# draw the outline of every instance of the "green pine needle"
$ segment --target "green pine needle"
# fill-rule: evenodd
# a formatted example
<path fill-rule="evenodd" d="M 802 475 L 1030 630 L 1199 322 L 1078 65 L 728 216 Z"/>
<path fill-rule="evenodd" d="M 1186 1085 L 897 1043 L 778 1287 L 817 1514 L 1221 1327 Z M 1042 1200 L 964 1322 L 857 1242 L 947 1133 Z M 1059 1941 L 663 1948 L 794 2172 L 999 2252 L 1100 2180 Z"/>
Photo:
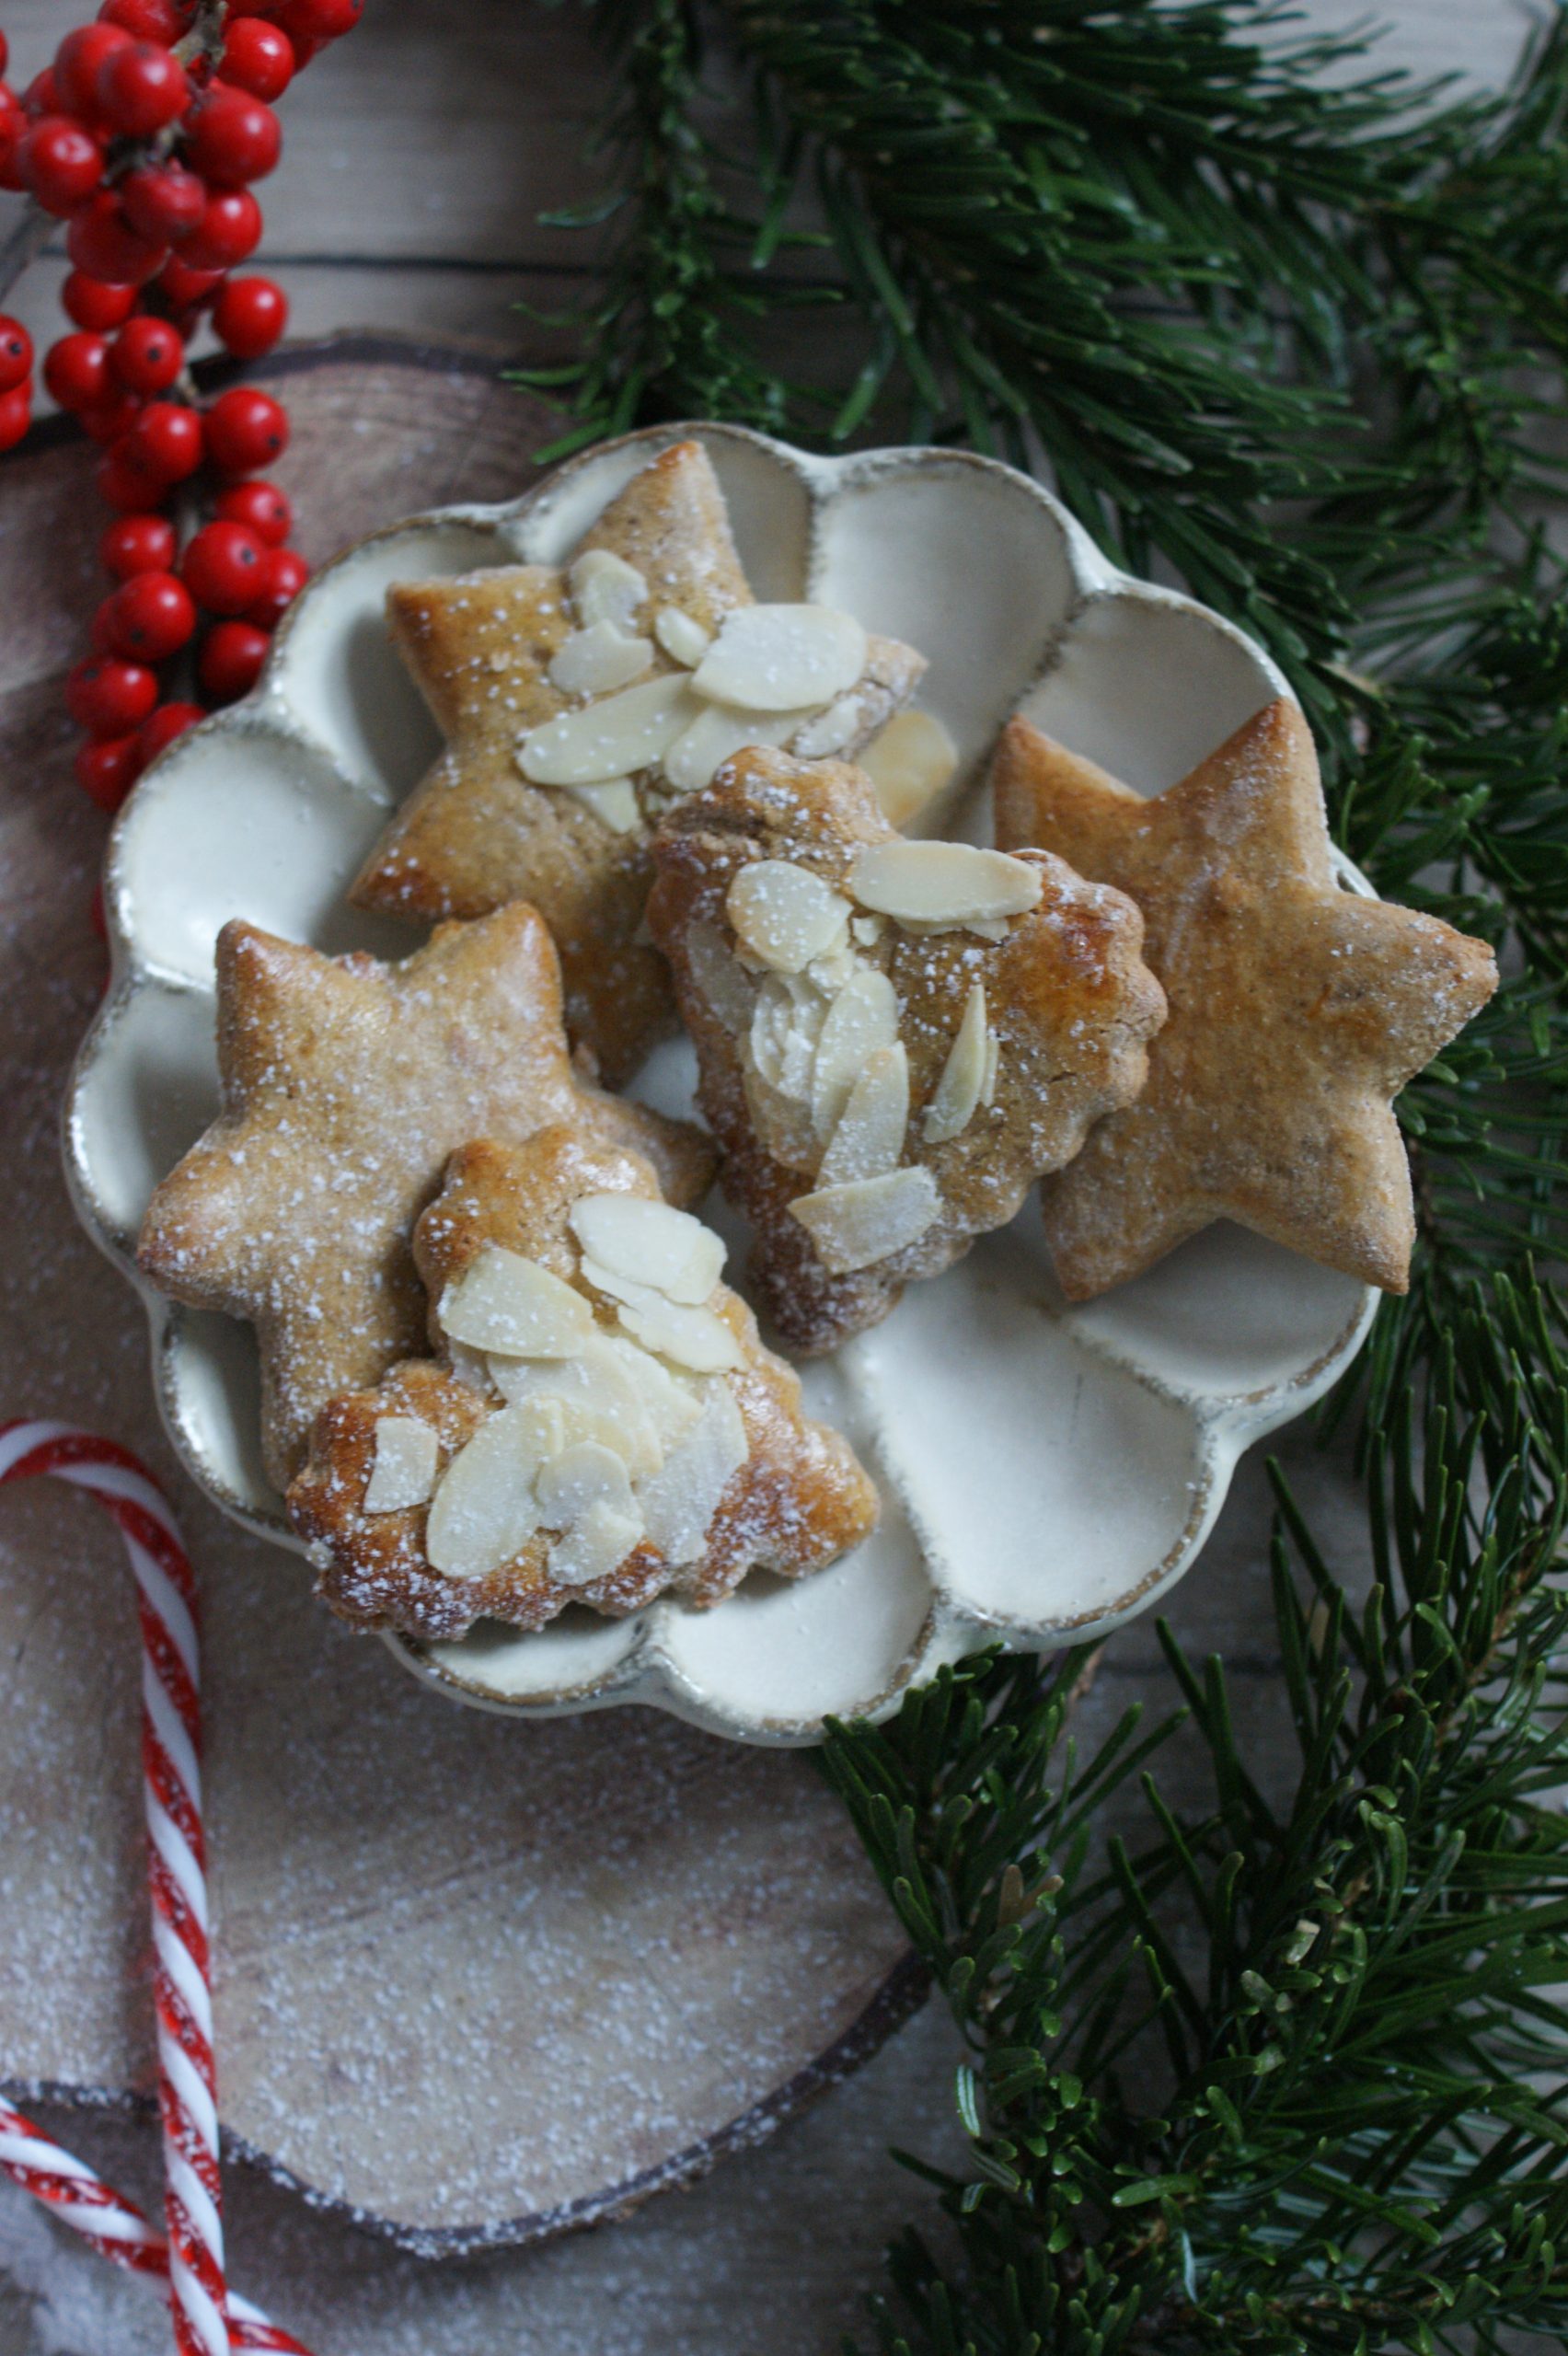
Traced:
<path fill-rule="evenodd" d="M 1212 1765 L 1213 1812 L 1186 1821 L 1159 1784 L 1166 1726 L 1124 1725 L 1088 1760 L 1064 1733 L 1078 1663 L 980 1659 L 942 1673 L 882 1729 L 836 1728 L 824 1761 L 967 2044 L 957 2096 L 970 2168 L 941 2186 L 959 2260 L 909 2235 L 893 2251 L 873 2327 L 883 2356 L 1215 2356 L 1499 2349 L 1519 2329 L 1568 2337 L 1568 1835 L 1553 1793 L 1568 1781 L 1568 1606 L 1557 1586 L 1568 1452 L 1568 1358 L 1556 1304 L 1531 1270 L 1556 1273 L 1568 1242 L 1568 579 L 1540 520 L 1565 483 L 1560 423 L 1568 386 L 1568 17 L 1555 7 L 1507 94 L 1463 102 L 1380 72 L 1371 36 L 1302 41 L 1272 0 L 583 0 L 616 63 L 599 282 L 568 369 L 543 375 L 571 416 L 562 449 L 656 417 L 733 419 L 810 443 L 949 439 L 1036 468 L 1119 561 L 1177 578 L 1268 646 L 1314 722 L 1336 835 L 1380 890 L 1490 938 L 1506 977 L 1494 1003 L 1401 1099 L 1419 1213 L 1417 1265 L 1328 1413 L 1357 1417 L 1376 1589 L 1350 1597 L 1283 1485 L 1271 1574 L 1299 1773 L 1287 1807 L 1269 1805 L 1230 1721 L 1222 1664 L 1191 1665 L 1166 1635 L 1172 1681 Z M 1122 1786 L 1141 1828 L 1130 1848 L 1102 1838 L 1102 1802 Z"/>

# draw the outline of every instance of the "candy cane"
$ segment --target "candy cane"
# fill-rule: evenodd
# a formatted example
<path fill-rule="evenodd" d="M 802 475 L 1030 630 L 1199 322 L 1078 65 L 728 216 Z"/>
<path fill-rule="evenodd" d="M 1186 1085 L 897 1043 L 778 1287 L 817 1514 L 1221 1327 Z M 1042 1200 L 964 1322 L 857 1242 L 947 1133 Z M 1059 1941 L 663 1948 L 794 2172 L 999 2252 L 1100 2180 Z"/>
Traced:
<path fill-rule="evenodd" d="M 154 1982 L 165 2187 L 164 2235 L 133 2204 L 16 2112 L 0 2104 L 0 2169 L 107 2257 L 122 2266 L 167 2279 L 179 2356 L 227 2356 L 230 2349 L 282 2350 L 309 2356 L 303 2345 L 225 2287 L 222 2229 L 203 1827 L 201 1814 L 199 1669 L 195 1579 L 165 1499 L 139 1461 L 117 1444 L 60 1423 L 19 1420 L 0 1426 L 0 1484 L 46 1474 L 87 1491 L 118 1523 L 135 1579 L 142 1639 L 142 1750 L 156 1961 Z"/>

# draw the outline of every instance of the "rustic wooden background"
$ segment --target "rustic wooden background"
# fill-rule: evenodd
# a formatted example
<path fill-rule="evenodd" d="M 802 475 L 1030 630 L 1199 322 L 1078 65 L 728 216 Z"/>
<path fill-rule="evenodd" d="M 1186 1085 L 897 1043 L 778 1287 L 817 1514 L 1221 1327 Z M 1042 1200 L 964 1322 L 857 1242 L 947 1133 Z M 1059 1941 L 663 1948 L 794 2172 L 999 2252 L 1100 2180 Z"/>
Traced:
<path fill-rule="evenodd" d="M 918 2189 L 885 2160 L 889 2142 L 937 2156 L 951 2152 L 951 2038 L 929 2007 L 865 2070 L 756 2150 L 727 2160 L 693 2193 L 658 2200 L 629 2221 L 542 2247 L 432 2268 L 395 2253 L 243 2171 L 231 2171 L 229 2207 L 233 2278 L 328 2356 L 646 2356 L 677 2347 L 687 2356 L 820 2356 L 853 2321 L 883 2237 L 922 2205 Z M 539 228 L 534 215 L 586 192 L 581 138 L 605 91 L 575 9 L 545 9 L 530 0 L 371 0 L 363 26 L 310 72 L 284 104 L 288 160 L 266 197 L 268 237 L 258 260 L 288 288 L 298 336 L 365 326 L 523 351 L 533 333 L 512 306 L 559 303 L 583 284 L 584 249 L 566 232 Z M 0 2203 L 0 2356 L 154 2356 L 166 2346 L 159 2311 L 142 2288 L 101 2269 L 7 2189 Z M 1177 1623 L 1194 1647 L 1224 1646 L 1251 1730 L 1266 1735 L 1278 1716 L 1260 1542 L 1266 1519 L 1259 1469 L 1245 1465 L 1217 1534 L 1178 1598 Z M 1509 69 L 1535 12 L 1502 0 L 1382 0 L 1390 61 L 1495 82 Z M 147 2131 L 109 2120 L 45 2118 L 128 2189 L 153 2197 L 155 2161 Z M 1090 1734 L 1136 1693 L 1164 1694 L 1149 1634 L 1134 1627 L 1111 1646 L 1086 1711 Z M 1284 1452 L 1324 1535 L 1352 1546 L 1357 1519 L 1342 1468 L 1295 1439 Z M 3 12 L 18 81 L 27 79 L 86 8 L 85 0 L 15 0 Z M 10 306 L 47 339 L 63 261 L 48 254 L 29 271 Z M 1303 0 L 1304 21 L 1345 26 L 1368 13 L 1363 0 Z M 0 199 L 3 236 L 17 200 Z"/>

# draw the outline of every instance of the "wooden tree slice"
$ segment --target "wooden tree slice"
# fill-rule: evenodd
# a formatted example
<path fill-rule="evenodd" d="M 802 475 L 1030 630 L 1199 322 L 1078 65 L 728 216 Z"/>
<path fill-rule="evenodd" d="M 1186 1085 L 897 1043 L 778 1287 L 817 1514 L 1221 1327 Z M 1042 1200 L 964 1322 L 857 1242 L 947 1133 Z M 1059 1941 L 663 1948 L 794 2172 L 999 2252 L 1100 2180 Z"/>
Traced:
<path fill-rule="evenodd" d="M 0 1413 L 58 1415 L 115 1436 L 148 1457 L 175 1498 L 208 1600 L 205 1657 L 221 2111 L 228 2142 L 317 2201 L 344 2208 L 405 2246 L 432 2254 L 540 2237 L 625 2208 L 758 2135 L 871 2051 L 923 1992 L 902 1936 L 844 1819 L 806 1757 L 735 1748 L 639 1709 L 525 1727 L 459 1709 L 415 1685 L 376 1645 L 351 1635 L 313 1601 L 302 1563 L 229 1527 L 183 1479 L 156 1424 L 141 1309 L 74 1223 L 61 1178 L 55 1131 L 65 1073 L 102 984 L 104 959 L 88 911 L 105 827 L 68 774 L 73 738 L 58 692 L 100 590 L 91 448 L 63 430 L 5 464 L 0 562 L 0 1023 L 9 1149 L 7 1247 L 0 1265 Z M 92 1507 L 41 1484 L 0 1501 L 0 2069 L 12 2090 L 102 2100 L 144 2099 L 153 2080 L 136 1728 L 137 1644 L 117 1542 Z M 310 558 L 427 505 L 515 494 L 553 422 L 473 356 L 357 338 L 282 354 L 294 440 L 279 477 L 297 501 Z"/>

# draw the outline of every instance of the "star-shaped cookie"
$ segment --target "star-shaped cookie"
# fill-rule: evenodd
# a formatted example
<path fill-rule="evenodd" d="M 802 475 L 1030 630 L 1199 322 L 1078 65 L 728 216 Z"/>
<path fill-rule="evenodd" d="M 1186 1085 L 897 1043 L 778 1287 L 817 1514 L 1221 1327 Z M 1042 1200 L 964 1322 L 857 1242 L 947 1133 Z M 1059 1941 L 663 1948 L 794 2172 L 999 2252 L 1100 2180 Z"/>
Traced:
<path fill-rule="evenodd" d="M 221 1115 L 156 1190 L 145 1214 L 137 1254 L 145 1272 L 176 1299 L 244 1318 L 256 1327 L 262 1360 L 264 1461 L 281 1490 L 294 1474 L 315 1416 L 333 1394 L 373 1381 L 421 1344 L 425 1306 L 409 1246 L 415 1218 L 436 1192 L 449 1153 L 477 1134 L 519 1142 L 545 1124 L 569 1122 L 583 1138 L 638 1148 L 650 1157 L 674 1203 L 699 1200 L 712 1176 L 712 1152 L 699 1134 L 584 1085 L 572 1070 L 562 1027 L 558 962 L 544 923 L 528 907 L 515 904 L 478 923 L 444 925 L 414 956 L 390 966 L 362 953 L 333 958 L 233 921 L 218 936 L 216 964 Z"/>
<path fill-rule="evenodd" d="M 817 1353 L 886 1315 L 906 1282 L 939 1274 L 983 1233 L 1010 1220 L 1035 1179 L 1072 1160 L 1094 1122 L 1136 1097 L 1165 1000 L 1140 955 L 1143 924 L 1133 902 L 1037 849 L 1016 859 L 955 843 L 904 841 L 882 816 L 870 781 L 856 768 L 753 748 L 736 755 L 707 790 L 674 805 L 656 836 L 649 926 L 669 959 L 700 1064 L 700 1103 L 725 1151 L 725 1185 L 750 1217 L 756 1238 L 752 1276 L 790 1346 Z"/>
<path fill-rule="evenodd" d="M 534 1630 L 572 1602 L 619 1618 L 671 1588 L 699 1609 L 720 1602 L 754 1566 L 792 1578 L 824 1565 L 869 1533 L 879 1515 L 875 1490 L 840 1435 L 803 1416 L 797 1376 L 761 1344 L 752 1312 L 717 1276 L 722 1252 L 710 1232 L 663 1212 L 656 1174 L 644 1156 L 555 1127 L 517 1147 L 478 1139 L 453 1156 L 444 1188 L 416 1226 L 413 1253 L 430 1299 L 432 1338 L 441 1355 L 399 1364 L 378 1385 L 333 1399 L 318 1418 L 307 1463 L 289 1491 L 290 1518 L 309 1543 L 325 1600 L 351 1623 L 447 1639 L 482 1615 Z M 548 1345 L 552 1357 L 507 1357 L 454 1345 L 443 1319 L 479 1334 Z M 525 1310 L 565 1320 L 565 1330 L 505 1333 L 506 1287 L 522 1281 Z M 594 1259 L 606 1239 L 626 1244 L 642 1276 L 674 1284 L 678 1303 Z M 641 1323 L 653 1290 L 652 1314 L 677 1318 L 668 1331 Z M 476 1438 L 480 1449 L 454 1473 L 454 1464 Z"/>
<path fill-rule="evenodd" d="M 478 917 L 512 899 L 525 898 L 546 917 L 562 958 L 569 1034 L 593 1051 L 606 1079 L 618 1085 L 674 1019 L 669 976 L 641 928 L 649 884 L 648 824 L 663 795 L 662 772 L 628 753 L 628 775 L 581 790 L 531 782 L 520 768 L 519 740 L 560 715 L 606 702 L 619 692 L 687 676 L 729 614 L 754 602 L 732 537 L 723 494 L 701 445 L 686 441 L 665 450 L 634 477 L 587 533 L 567 566 L 502 566 L 462 577 L 392 586 L 386 598 L 390 631 L 448 741 L 444 752 L 390 823 L 351 891 L 358 906 L 415 919 Z M 911 648 L 871 636 L 858 681 L 811 723 L 833 751 L 865 743 L 915 687 L 925 663 Z M 595 581 L 576 570 L 585 556 L 601 567 Z"/>
<path fill-rule="evenodd" d="M 1186 1237 L 1226 1217 L 1330 1266 L 1392 1291 L 1406 1289 L 1414 1232 L 1410 1172 L 1390 1100 L 1488 1000 L 1498 979 L 1491 950 L 1435 918 L 1344 889 L 1334 867 L 1311 733 L 1295 705 L 1269 704 L 1171 789 L 1147 800 L 1019 720 L 1005 731 L 994 765 L 998 840 L 1052 848 L 1082 872 L 1125 891 L 1144 911 L 1147 958 L 1170 999 L 1170 1020 L 1150 1048 L 1148 1085 L 1139 1100 L 1100 1124 L 1078 1161 L 1042 1188 L 1047 1234 L 1059 1278 L 1069 1298 L 1087 1299 L 1146 1268 Z"/>

